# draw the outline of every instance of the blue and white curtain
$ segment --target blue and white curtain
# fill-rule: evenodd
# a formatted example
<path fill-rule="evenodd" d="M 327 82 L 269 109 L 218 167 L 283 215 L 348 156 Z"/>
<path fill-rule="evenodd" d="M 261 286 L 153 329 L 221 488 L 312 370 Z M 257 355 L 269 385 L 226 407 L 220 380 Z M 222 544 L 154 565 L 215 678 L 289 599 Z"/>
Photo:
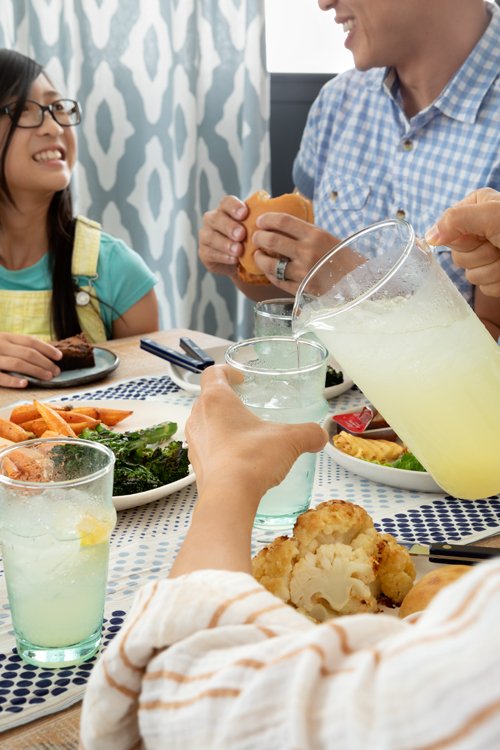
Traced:
<path fill-rule="evenodd" d="M 67 96 L 79 99 L 85 116 L 79 130 L 79 162 L 74 179 L 77 211 L 101 222 L 105 231 L 120 237 L 141 254 L 157 275 L 163 327 L 189 327 L 237 340 L 251 331 L 251 306 L 227 279 L 208 274 L 197 258 L 198 232 L 203 212 L 216 206 L 224 194 L 246 195 L 270 184 L 268 77 L 265 68 L 264 27 L 264 0 L 39 0 L 0 0 L 0 46 L 16 49 L 37 59 Z"/>

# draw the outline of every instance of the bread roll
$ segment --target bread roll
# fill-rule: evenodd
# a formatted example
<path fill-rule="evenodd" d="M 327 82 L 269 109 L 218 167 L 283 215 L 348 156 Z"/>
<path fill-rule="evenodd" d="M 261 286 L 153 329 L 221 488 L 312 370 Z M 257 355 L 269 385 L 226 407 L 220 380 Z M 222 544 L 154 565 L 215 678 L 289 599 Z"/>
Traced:
<path fill-rule="evenodd" d="M 399 617 L 403 618 L 420 611 L 424 610 L 439 591 L 446 586 L 452 583 L 470 570 L 470 566 L 462 565 L 444 565 L 424 575 L 413 587 L 404 598 L 399 611 Z"/>
<path fill-rule="evenodd" d="M 267 284 L 271 283 L 256 264 L 253 258 L 256 248 L 251 239 L 256 229 L 256 219 L 262 214 L 268 212 L 277 212 L 290 214 L 311 223 L 313 219 L 313 210 L 311 201 L 306 198 L 299 193 L 284 194 L 273 198 L 263 189 L 255 193 L 246 200 L 249 211 L 249 215 L 243 223 L 247 231 L 247 236 L 244 242 L 244 251 L 239 260 L 237 272 L 240 279 L 248 283 L 259 284 Z"/>

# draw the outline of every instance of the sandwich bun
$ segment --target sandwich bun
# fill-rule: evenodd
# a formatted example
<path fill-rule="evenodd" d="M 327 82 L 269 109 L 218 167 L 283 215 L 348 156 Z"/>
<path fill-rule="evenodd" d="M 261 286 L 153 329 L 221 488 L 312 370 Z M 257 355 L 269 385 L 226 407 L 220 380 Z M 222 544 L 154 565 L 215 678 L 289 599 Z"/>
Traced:
<path fill-rule="evenodd" d="M 404 618 L 415 613 L 420 612 L 425 609 L 437 593 L 443 588 L 452 583 L 466 573 L 470 571 L 470 566 L 462 565 L 444 565 L 424 575 L 412 588 L 406 595 L 401 604 L 399 612 L 399 617 Z"/>
<path fill-rule="evenodd" d="M 288 193 L 272 198 L 265 190 L 260 190 L 249 197 L 246 201 L 249 211 L 248 217 L 242 222 L 246 229 L 246 239 L 243 243 L 244 249 L 243 253 L 239 260 L 237 271 L 239 278 L 244 282 L 256 284 L 272 284 L 255 263 L 253 256 L 256 248 L 251 239 L 256 229 L 257 218 L 263 213 L 272 212 L 287 213 L 310 223 L 314 221 L 312 202 L 299 193 Z"/>

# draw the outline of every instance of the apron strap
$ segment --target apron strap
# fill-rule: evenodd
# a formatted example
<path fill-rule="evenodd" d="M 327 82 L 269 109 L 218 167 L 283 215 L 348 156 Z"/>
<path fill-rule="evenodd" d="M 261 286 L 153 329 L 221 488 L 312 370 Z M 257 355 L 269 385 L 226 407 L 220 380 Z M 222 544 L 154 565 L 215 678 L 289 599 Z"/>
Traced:
<path fill-rule="evenodd" d="M 88 277 L 88 282 L 80 289 L 87 294 L 83 296 L 84 304 L 78 304 L 78 294 L 77 298 L 77 312 L 81 328 L 93 343 L 105 341 L 107 337 L 105 326 L 101 316 L 99 302 L 92 295 L 92 281 L 98 277 L 97 268 L 99 255 L 101 232 L 100 224 L 85 217 L 78 215 L 76 222 L 72 261 L 72 276 L 77 277 Z"/>

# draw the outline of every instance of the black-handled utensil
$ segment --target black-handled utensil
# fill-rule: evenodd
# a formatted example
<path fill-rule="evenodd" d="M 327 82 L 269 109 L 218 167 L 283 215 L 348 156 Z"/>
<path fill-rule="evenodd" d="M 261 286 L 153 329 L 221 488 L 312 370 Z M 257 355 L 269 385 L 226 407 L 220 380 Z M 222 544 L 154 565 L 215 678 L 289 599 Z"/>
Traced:
<path fill-rule="evenodd" d="M 160 344 L 150 339 L 140 339 L 140 348 L 154 355 L 162 358 L 180 367 L 192 372 L 200 374 L 206 366 L 199 360 Z"/>
<path fill-rule="evenodd" d="M 479 546 L 480 545 L 459 545 L 447 543 L 415 544 L 404 544 L 408 549 L 411 555 L 427 556 L 430 562 L 445 564 L 453 564 L 472 565 L 484 560 L 499 556 L 500 554 L 500 548 Z"/>
<path fill-rule="evenodd" d="M 204 369 L 215 364 L 214 359 L 210 355 L 191 339 L 187 337 L 181 337 L 179 341 L 181 347 L 185 353 L 194 358 L 199 360 L 203 365 L 203 369 Z"/>

